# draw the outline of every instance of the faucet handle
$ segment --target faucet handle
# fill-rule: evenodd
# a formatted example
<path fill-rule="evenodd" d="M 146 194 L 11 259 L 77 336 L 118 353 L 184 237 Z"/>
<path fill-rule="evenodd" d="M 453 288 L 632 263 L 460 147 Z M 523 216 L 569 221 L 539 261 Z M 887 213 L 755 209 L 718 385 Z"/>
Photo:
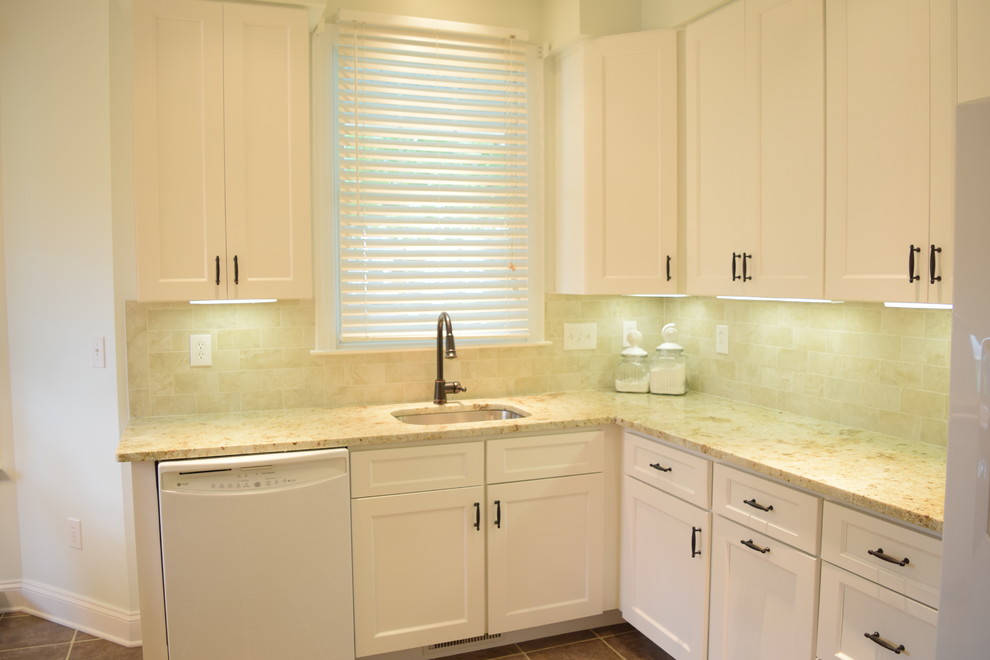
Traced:
<path fill-rule="evenodd" d="M 460 381 L 453 381 L 446 384 L 445 388 L 448 393 L 452 393 L 467 392 L 467 388 L 461 385 Z"/>

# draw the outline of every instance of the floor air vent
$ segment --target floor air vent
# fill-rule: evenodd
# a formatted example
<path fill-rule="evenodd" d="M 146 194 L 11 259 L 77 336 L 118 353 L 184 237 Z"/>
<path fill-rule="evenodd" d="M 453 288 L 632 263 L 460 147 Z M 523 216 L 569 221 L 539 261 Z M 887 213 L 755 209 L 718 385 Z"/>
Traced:
<path fill-rule="evenodd" d="M 435 652 L 444 650 L 452 647 L 456 647 L 484 642 L 502 637 L 500 632 L 495 634 L 487 634 L 458 640 L 443 642 L 428 646 L 423 649 L 424 655 L 433 655 Z"/>

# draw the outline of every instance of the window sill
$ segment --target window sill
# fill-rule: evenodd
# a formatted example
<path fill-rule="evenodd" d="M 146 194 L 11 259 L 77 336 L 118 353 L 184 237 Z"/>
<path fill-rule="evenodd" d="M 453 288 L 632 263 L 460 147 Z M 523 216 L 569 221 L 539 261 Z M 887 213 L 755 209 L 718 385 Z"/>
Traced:
<path fill-rule="evenodd" d="M 354 348 L 319 349 L 310 350 L 310 355 L 343 355 L 397 353 L 420 352 L 436 353 L 436 346 L 408 346 L 410 347 Z M 477 349 L 489 349 L 508 348 L 512 349 L 548 346 L 553 344 L 549 341 L 543 340 L 532 342 L 504 343 L 462 344 L 458 342 L 458 352 L 467 352 Z"/>

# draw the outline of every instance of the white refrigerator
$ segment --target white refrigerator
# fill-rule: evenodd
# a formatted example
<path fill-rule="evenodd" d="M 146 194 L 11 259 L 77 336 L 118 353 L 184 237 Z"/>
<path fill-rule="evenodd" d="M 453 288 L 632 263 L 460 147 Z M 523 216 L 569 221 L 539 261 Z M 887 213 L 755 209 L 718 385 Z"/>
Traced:
<path fill-rule="evenodd" d="M 937 660 L 984 660 L 990 657 L 990 98 L 957 106 L 957 143 L 955 254 L 950 401 L 942 576 L 937 638 Z"/>

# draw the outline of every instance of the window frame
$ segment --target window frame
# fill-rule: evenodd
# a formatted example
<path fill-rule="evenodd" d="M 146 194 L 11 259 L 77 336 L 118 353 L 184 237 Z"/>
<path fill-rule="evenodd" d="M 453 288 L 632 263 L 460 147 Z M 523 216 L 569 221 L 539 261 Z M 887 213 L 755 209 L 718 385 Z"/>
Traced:
<path fill-rule="evenodd" d="M 431 330 L 422 337 L 389 341 L 342 343 L 338 340 L 338 317 L 339 241 L 336 218 L 338 207 L 338 160 L 334 149 L 337 116 L 334 100 L 337 83 L 333 54 L 336 23 L 342 21 L 363 21 L 379 25 L 424 28 L 495 37 L 514 37 L 525 43 L 528 37 L 527 31 L 465 23 L 346 10 L 339 10 L 333 22 L 321 23 L 312 38 L 312 132 L 313 136 L 314 290 L 316 313 L 316 345 L 314 353 L 337 353 L 382 352 L 435 347 L 435 336 Z M 543 61 L 538 47 L 526 43 L 528 91 L 528 174 L 528 238 L 527 255 L 530 263 L 528 285 L 528 338 L 522 341 L 518 338 L 458 338 L 458 345 L 468 347 L 526 346 L 544 343 L 545 267 L 544 216 L 544 112 Z M 456 335 L 457 316 L 452 313 Z"/>

